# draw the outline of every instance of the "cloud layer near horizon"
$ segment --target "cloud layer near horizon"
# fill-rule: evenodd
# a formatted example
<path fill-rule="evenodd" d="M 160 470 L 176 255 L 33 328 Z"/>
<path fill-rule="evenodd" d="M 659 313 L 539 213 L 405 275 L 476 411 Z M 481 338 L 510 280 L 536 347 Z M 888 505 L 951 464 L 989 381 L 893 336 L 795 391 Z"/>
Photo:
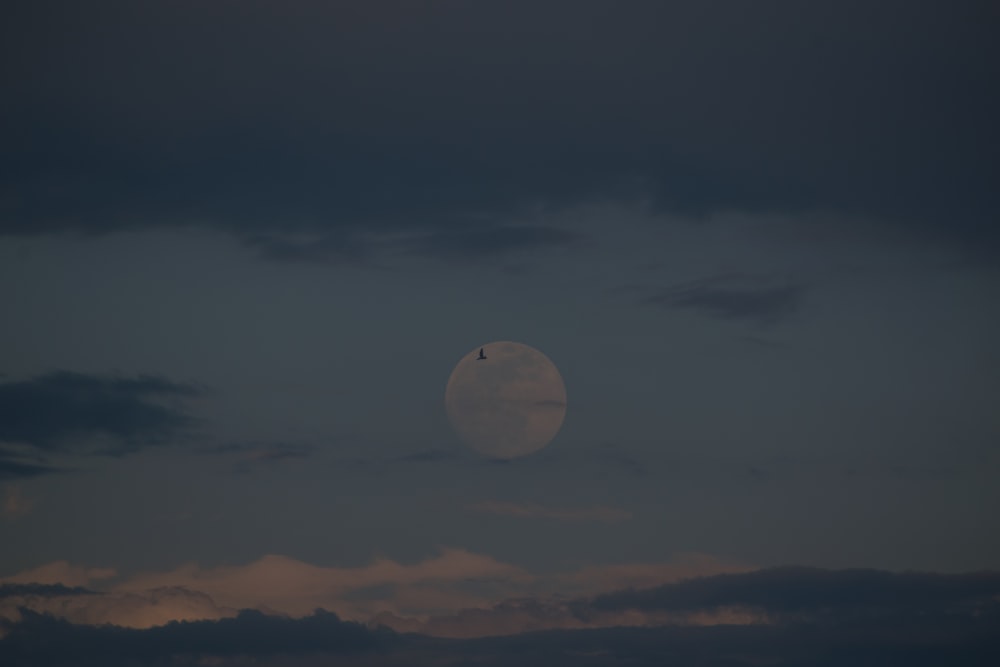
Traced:
<path fill-rule="evenodd" d="M 167 572 L 138 573 L 122 578 L 111 568 L 86 568 L 59 561 L 1 579 L 0 585 L 86 587 L 91 594 L 64 599 L 59 595 L 21 597 L 3 604 L 8 618 L 15 618 L 19 607 L 55 614 L 75 622 L 106 622 L 131 627 L 147 627 L 158 622 L 219 618 L 249 608 L 300 617 L 322 607 L 350 620 L 367 621 L 379 614 L 398 623 L 457 613 L 472 609 L 488 610 L 514 596 L 545 598 L 588 595 L 630 587 L 645 588 L 689 577 L 743 571 L 746 567 L 698 554 L 682 555 L 668 563 L 591 566 L 561 573 L 535 574 L 490 557 L 458 549 L 444 549 L 437 555 L 409 565 L 380 557 L 360 567 L 324 567 L 273 554 L 244 565 L 203 568 L 192 562 Z M 481 633 L 471 625 L 458 633 Z"/>
<path fill-rule="evenodd" d="M 772 569 L 694 578 L 639 591 L 625 590 L 601 596 L 558 601 L 533 599 L 512 600 L 484 609 L 403 624 L 385 613 L 366 628 L 320 610 L 296 619 L 250 611 L 225 610 L 212 620 L 148 625 L 146 630 L 120 628 L 98 619 L 60 620 L 58 610 L 41 613 L 22 606 L 15 617 L 0 619 L 6 635 L 0 642 L 0 656 L 7 664 L 34 665 L 78 664 L 82 655 L 98 664 L 132 664 L 146 660 L 166 660 L 170 664 L 240 664 L 229 661 L 254 659 L 256 664 L 314 664 L 311 660 L 340 653 L 354 654 L 357 664 L 393 664 L 476 657 L 478 664 L 534 664 L 649 665 L 696 660 L 702 665 L 753 665 L 765 660 L 804 665 L 828 665 L 833 657 L 858 665 L 991 664 L 1000 654 L 1000 573 L 945 574 L 799 568 Z M 79 588 L 37 584 L 0 585 L 0 600 L 20 600 L 72 600 L 101 599 L 103 595 Z M 371 627 L 388 622 L 403 631 L 454 637 L 481 637 L 446 643 Z M 160 590 L 159 598 L 179 605 L 199 597 L 189 592 Z"/>

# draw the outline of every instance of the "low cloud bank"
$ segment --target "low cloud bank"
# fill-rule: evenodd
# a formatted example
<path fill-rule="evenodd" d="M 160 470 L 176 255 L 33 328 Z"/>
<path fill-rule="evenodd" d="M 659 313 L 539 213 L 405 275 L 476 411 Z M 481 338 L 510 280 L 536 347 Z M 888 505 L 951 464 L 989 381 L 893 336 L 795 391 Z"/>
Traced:
<path fill-rule="evenodd" d="M 26 611 L 20 621 L 10 627 L 9 633 L 0 643 L 0 663 L 14 665 L 39 665 L 86 664 L 116 665 L 139 664 L 172 659 L 183 665 L 189 659 L 204 664 L 203 657 L 251 656 L 262 657 L 286 653 L 335 653 L 369 651 L 388 642 L 392 637 L 390 633 L 373 631 L 355 623 L 342 621 L 334 614 L 322 610 L 301 619 L 290 619 L 245 609 L 233 618 L 172 623 L 143 630 L 107 625 L 77 625 L 50 615 Z"/>
<path fill-rule="evenodd" d="M 383 557 L 358 567 L 319 566 L 280 555 L 268 555 L 247 564 L 204 568 L 192 562 L 168 571 L 139 573 L 123 578 L 113 569 L 85 567 L 59 560 L 0 580 L 2 584 L 59 584 L 101 592 L 85 599 L 62 599 L 58 596 L 0 601 L 0 615 L 14 619 L 17 607 L 48 613 L 76 622 L 105 623 L 141 628 L 174 620 L 218 619 L 248 608 L 300 618 L 320 608 L 335 612 L 343 619 L 366 622 L 377 615 L 405 623 L 469 613 L 473 610 L 488 611 L 511 598 L 546 600 L 554 597 L 565 600 L 631 587 L 645 588 L 695 576 L 747 570 L 745 566 L 722 562 L 708 555 L 685 554 L 668 563 L 591 566 L 564 573 L 538 575 L 486 555 L 459 549 L 442 549 L 439 553 L 414 563 L 400 563 Z M 465 631 L 445 633 L 451 636 L 479 636 L 478 622 Z M 450 620 L 433 626 L 453 627 Z"/>
<path fill-rule="evenodd" d="M 73 624 L 98 626 L 109 625 L 142 629 L 160 626 L 176 621 L 216 620 L 237 615 L 237 610 L 219 606 L 206 594 L 177 587 L 153 589 L 139 593 L 103 593 L 80 587 L 38 584 L 0 584 L 0 636 L 4 635 L 4 623 L 9 627 L 35 615 L 41 614 L 61 619 Z"/>
<path fill-rule="evenodd" d="M 464 609 L 457 613 L 421 619 L 404 619 L 385 612 L 372 620 L 396 630 L 448 637 L 486 637 L 556 629 L 590 629 L 611 627 L 780 625 L 809 624 L 879 624 L 888 620 L 942 618 L 984 619 L 1000 613 L 1000 571 L 965 574 L 897 573 L 874 570 L 827 570 L 797 567 L 783 567 L 747 572 L 693 578 L 645 589 L 627 589 L 590 597 L 567 600 L 543 600 L 532 598 L 505 601 L 488 609 Z"/>
<path fill-rule="evenodd" d="M 603 506 L 580 508 L 549 507 L 531 503 L 518 503 L 494 501 L 487 501 L 468 506 L 470 510 L 475 512 L 514 517 L 549 519 L 564 521 L 584 521 L 617 522 L 626 521 L 632 518 L 632 514 L 627 511 Z"/>
<path fill-rule="evenodd" d="M 559 602 L 526 599 L 414 622 L 395 631 L 379 625 L 350 622 L 322 609 L 297 619 L 247 609 L 222 619 L 179 622 L 143 629 L 70 622 L 53 614 L 21 609 L 18 620 L 0 620 L 6 635 L 0 642 L 0 664 L 45 667 L 57 665 L 214 665 L 225 667 L 247 664 L 272 666 L 355 665 L 474 664 L 483 666 L 586 665 L 594 666 L 687 664 L 708 667 L 792 664 L 817 667 L 835 665 L 930 667 L 945 664 L 972 666 L 1000 664 L 1000 572 L 951 575 L 853 570 L 832 571 L 807 568 L 778 568 L 689 579 L 647 590 L 629 590 Z M 0 588 L 0 595 L 54 599 L 84 599 L 102 596 L 87 590 L 53 585 L 13 584 Z M 434 638 L 421 633 L 450 624 L 466 633 L 471 626 L 493 627 L 492 636 L 466 639 Z"/>

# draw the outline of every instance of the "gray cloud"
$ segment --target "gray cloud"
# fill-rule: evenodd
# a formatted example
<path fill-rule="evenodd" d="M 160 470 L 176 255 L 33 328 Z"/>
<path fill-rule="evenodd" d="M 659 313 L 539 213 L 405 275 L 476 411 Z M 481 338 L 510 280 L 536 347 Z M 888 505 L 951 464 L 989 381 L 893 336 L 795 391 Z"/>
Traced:
<path fill-rule="evenodd" d="M 6 453 L 1 445 L 0 447 L 0 480 L 4 479 L 27 478 L 34 477 L 54 472 L 58 472 L 60 468 L 41 463 L 22 460 L 17 454 L 12 452 Z"/>
<path fill-rule="evenodd" d="M 569 246 L 584 238 L 582 234 L 543 226 L 514 225 L 495 225 L 478 228 L 451 228 L 429 232 L 400 235 L 386 230 L 381 233 L 342 233 L 334 235 L 327 234 L 314 238 L 296 238 L 292 236 L 256 236 L 246 239 L 246 245 L 256 250 L 262 258 L 279 261 L 316 263 L 321 264 L 366 264 L 388 255 L 407 256 L 454 261 L 472 261 L 503 257 L 533 250 Z"/>
<path fill-rule="evenodd" d="M 348 653 L 373 650 L 391 645 L 394 638 L 391 633 L 371 631 L 358 624 L 342 621 L 334 614 L 320 610 L 311 616 L 300 619 L 290 619 L 245 609 L 232 619 L 176 622 L 141 630 L 111 625 L 76 625 L 49 615 L 23 610 L 21 621 L 7 624 L 7 635 L 0 642 L 0 657 L 6 665 L 30 665 L 82 664 L 81 659 L 88 664 L 120 665 L 142 663 L 187 655 L 232 656 L 268 656 L 285 653 Z"/>
<path fill-rule="evenodd" d="M 288 461 L 295 461 L 309 458 L 316 453 L 316 448 L 311 445 L 287 442 L 267 442 L 263 443 L 243 442 L 234 442 L 221 445 L 217 445 L 206 450 L 207 453 L 235 458 L 234 468 L 239 471 L 248 471 L 251 467 L 272 465 Z"/>
<path fill-rule="evenodd" d="M 435 631 L 458 637 L 474 625 L 481 638 L 458 640 L 408 634 L 346 622 L 323 610 L 296 620 L 247 610 L 227 618 L 171 623 L 146 629 L 72 623 L 23 608 L 16 620 L 1 621 L 0 658 L 4 664 L 35 665 L 80 664 L 80 655 L 100 665 L 164 664 L 173 665 L 205 664 L 314 665 L 336 660 L 345 665 L 464 664 L 491 665 L 633 665 L 694 664 L 712 667 L 764 664 L 791 664 L 818 667 L 838 664 L 921 667 L 944 664 L 993 665 L 1000 656 L 1000 572 L 955 575 L 854 570 L 831 571 L 806 568 L 778 568 L 754 572 L 698 578 L 647 590 L 622 591 L 589 599 L 555 602 L 527 599 L 410 623 L 405 632 Z M 64 598 L 95 597 L 84 590 L 29 586 L 10 591 L 14 595 Z M 704 616 L 705 610 L 748 606 L 759 610 L 757 617 Z M 377 620 L 404 626 L 408 620 L 383 614 Z M 664 612 L 674 615 L 656 618 L 650 615 Z M 587 625 L 595 621 L 615 627 Z"/>
<path fill-rule="evenodd" d="M 305 3 L 293 11 L 277 3 L 145 3 L 141 12 L 125 1 L 85 9 L 72 2 L 31 2 L 7 9 L 0 28 L 7 104 L 0 111 L 0 233 L 22 235 L 62 232 L 90 234 L 147 225 L 203 225 L 232 232 L 269 257 L 313 261 L 352 261 L 370 249 L 352 239 L 358 229 L 383 240 L 401 231 L 417 235 L 412 253 L 448 259 L 562 244 L 569 238 L 543 226 L 497 231 L 497 220 L 594 201 L 643 199 L 659 210 L 695 216 L 735 210 L 792 212 L 814 209 L 893 223 L 995 255 L 1000 246 L 993 172 L 997 141 L 992 119 L 1000 115 L 998 17 L 987 2 L 939 3 L 790 2 L 767 5 L 638 2 L 615 6 L 584 0 L 572 3 L 379 3 Z M 317 235 L 305 243 L 282 238 L 289 230 Z"/>
<path fill-rule="evenodd" d="M 133 378 L 93 375 L 60 371 L 25 380 L 0 382 L 0 475 L 25 477 L 53 471 L 45 459 L 50 455 L 67 454 L 121 455 L 145 446 L 163 444 L 178 437 L 195 424 L 195 420 L 177 405 L 178 401 L 195 397 L 201 393 L 198 388 L 155 376 L 143 375 Z"/>
<path fill-rule="evenodd" d="M 772 324 L 787 318 L 794 314 L 799 308 L 804 289 L 801 285 L 779 282 L 759 277 L 737 275 L 718 277 L 677 285 L 645 299 L 645 303 L 675 309 L 696 311 L 710 316 L 724 319 L 749 321 L 761 324 Z"/>
<path fill-rule="evenodd" d="M 579 508 L 551 507 L 530 503 L 518 503 L 498 501 L 485 501 L 468 506 L 468 509 L 475 512 L 515 517 L 551 519 L 565 521 L 584 521 L 617 522 L 628 520 L 632 518 L 632 514 L 624 510 L 603 506 Z"/>
<path fill-rule="evenodd" d="M 1000 573 L 994 572 L 949 575 L 932 573 L 897 573 L 875 570 L 824 570 L 816 568 L 780 567 L 745 573 L 723 574 L 680 582 L 642 591 L 625 591 L 598 596 L 588 606 L 602 610 L 686 611 L 690 612 L 723 607 L 751 607 L 774 615 L 793 614 L 815 617 L 827 614 L 906 614 L 934 611 L 964 610 L 967 614 L 978 608 L 995 607 L 1000 590 Z"/>

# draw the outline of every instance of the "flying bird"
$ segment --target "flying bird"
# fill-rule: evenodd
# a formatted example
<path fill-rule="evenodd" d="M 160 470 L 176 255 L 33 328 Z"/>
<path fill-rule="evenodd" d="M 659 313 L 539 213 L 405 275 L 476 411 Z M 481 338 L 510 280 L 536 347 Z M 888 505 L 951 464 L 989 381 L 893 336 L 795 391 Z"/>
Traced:
<path fill-rule="evenodd" d="M 483 360 L 487 359 L 486 355 L 484 353 L 484 348 L 481 348 L 479 352 L 479 357 L 478 355 L 477 360 Z"/>

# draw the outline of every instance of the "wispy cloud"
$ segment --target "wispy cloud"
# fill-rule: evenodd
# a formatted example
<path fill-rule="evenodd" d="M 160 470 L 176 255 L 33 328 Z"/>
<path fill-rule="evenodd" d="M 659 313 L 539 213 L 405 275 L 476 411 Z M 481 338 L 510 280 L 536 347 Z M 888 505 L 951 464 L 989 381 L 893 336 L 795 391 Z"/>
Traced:
<path fill-rule="evenodd" d="M 557 508 L 529 503 L 519 503 L 496 501 L 486 501 L 468 506 L 471 511 L 504 516 L 550 519 L 566 521 L 585 521 L 618 522 L 632 519 L 632 514 L 624 510 L 600 506 L 584 508 Z"/>
<path fill-rule="evenodd" d="M 510 255 L 531 250 L 574 245 L 585 237 L 578 232 L 543 226 L 512 225 L 508 226 L 491 226 L 477 229 L 443 230 L 410 238 L 399 245 L 407 253 L 424 257 L 451 260 L 473 260 Z"/>
<path fill-rule="evenodd" d="M 645 303 L 673 309 L 695 311 L 713 317 L 730 320 L 739 320 L 763 324 L 772 324 L 786 319 L 799 310 L 805 289 L 803 285 L 768 276 L 732 274 L 679 284 L 666 289 L 644 299 Z"/>
<path fill-rule="evenodd" d="M 323 264 L 353 265 L 374 264 L 382 258 L 399 255 L 455 262 L 471 261 L 514 256 L 532 251 L 572 246 L 584 238 L 583 233 L 551 227 L 534 225 L 500 225 L 487 223 L 473 228 L 469 226 L 402 230 L 385 228 L 380 231 L 332 230 L 322 234 L 313 233 L 256 235 L 244 239 L 245 245 L 257 251 L 260 257 L 275 261 Z"/>
<path fill-rule="evenodd" d="M 317 449 L 312 445 L 300 443 L 278 442 L 255 443 L 251 442 L 239 442 L 220 445 L 207 449 L 206 453 L 218 455 L 234 461 L 233 465 L 235 470 L 244 472 L 250 469 L 262 466 L 269 466 L 291 461 L 299 461 L 312 457 Z"/>
<path fill-rule="evenodd" d="M 116 576 L 117 572 L 112 568 L 91 568 L 77 565 L 73 565 L 66 561 L 56 561 L 0 579 L 0 584 L 26 584 L 31 583 L 51 585 L 58 584 L 71 587 L 87 586 Z"/>

